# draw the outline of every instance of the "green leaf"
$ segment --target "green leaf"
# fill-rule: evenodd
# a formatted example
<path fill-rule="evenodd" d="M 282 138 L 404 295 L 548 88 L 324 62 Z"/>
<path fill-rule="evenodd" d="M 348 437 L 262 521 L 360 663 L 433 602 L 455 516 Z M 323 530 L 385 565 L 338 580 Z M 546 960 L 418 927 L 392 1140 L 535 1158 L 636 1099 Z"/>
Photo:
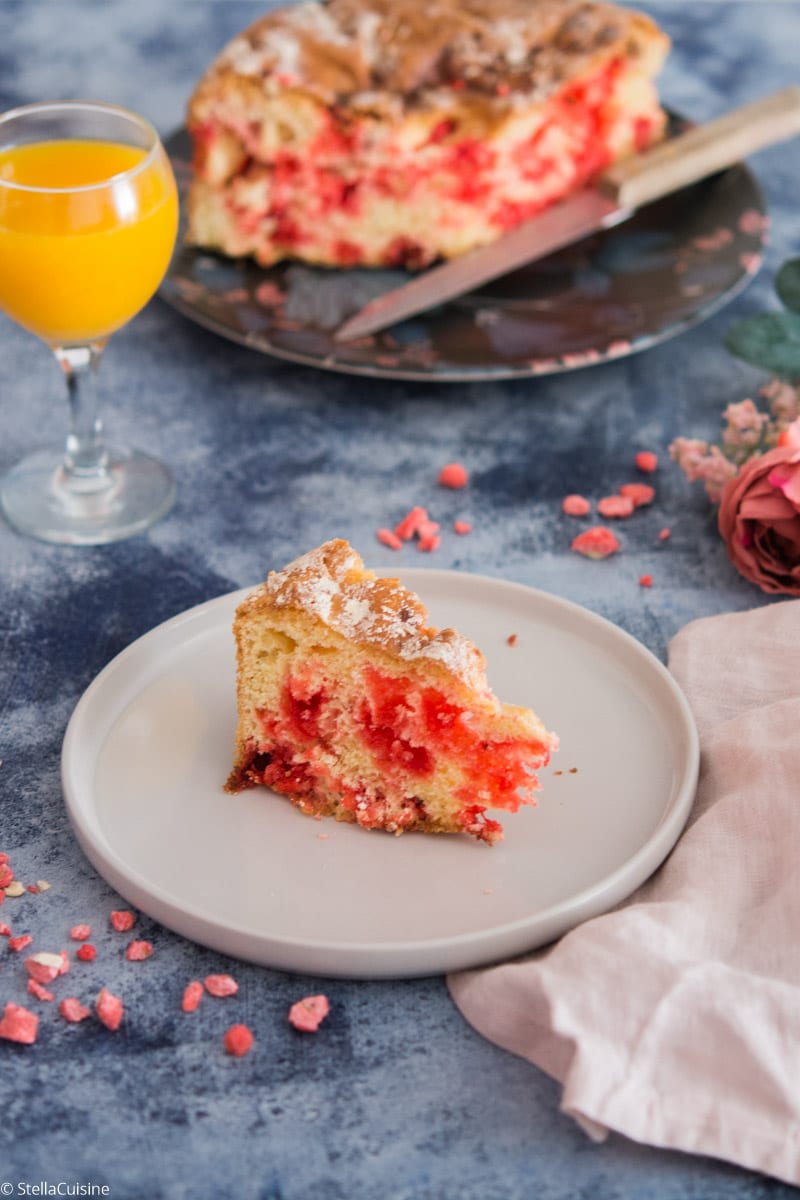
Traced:
<path fill-rule="evenodd" d="M 800 313 L 800 257 L 786 261 L 778 272 L 775 282 L 776 291 L 786 308 L 794 312 Z"/>
<path fill-rule="evenodd" d="M 725 338 L 726 347 L 740 358 L 761 367 L 786 380 L 795 383 L 800 382 L 800 316 L 791 312 L 761 314 L 741 321 L 730 329 Z"/>

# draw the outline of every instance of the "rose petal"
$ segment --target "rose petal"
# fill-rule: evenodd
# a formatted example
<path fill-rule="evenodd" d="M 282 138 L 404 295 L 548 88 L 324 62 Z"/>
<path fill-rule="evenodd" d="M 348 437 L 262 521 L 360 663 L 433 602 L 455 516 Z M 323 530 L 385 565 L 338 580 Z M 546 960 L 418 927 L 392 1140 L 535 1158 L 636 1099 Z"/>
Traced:
<path fill-rule="evenodd" d="M 776 468 L 768 475 L 768 480 L 771 485 L 780 489 L 784 496 L 793 504 L 800 506 L 800 467 L 793 465 L 788 465 Z"/>
<path fill-rule="evenodd" d="M 746 494 L 741 501 L 739 512 L 742 519 L 772 524 L 775 520 L 791 519 L 795 512 L 794 508 L 782 492 L 771 489 L 768 494 Z"/>

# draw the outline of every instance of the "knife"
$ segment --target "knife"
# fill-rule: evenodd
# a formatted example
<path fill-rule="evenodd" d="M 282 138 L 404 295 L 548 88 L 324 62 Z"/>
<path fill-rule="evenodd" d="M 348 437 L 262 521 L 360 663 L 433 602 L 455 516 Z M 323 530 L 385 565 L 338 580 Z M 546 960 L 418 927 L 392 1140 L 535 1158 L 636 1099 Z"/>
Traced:
<path fill-rule="evenodd" d="M 469 291 L 520 266 L 535 261 L 590 234 L 620 224 L 641 207 L 735 163 L 756 150 L 800 134 L 800 86 L 794 85 L 748 104 L 710 122 L 661 143 L 612 167 L 594 184 L 557 203 L 490 244 L 431 269 L 410 282 L 370 301 L 335 332 L 334 340 L 341 343 L 371 334 Z"/>

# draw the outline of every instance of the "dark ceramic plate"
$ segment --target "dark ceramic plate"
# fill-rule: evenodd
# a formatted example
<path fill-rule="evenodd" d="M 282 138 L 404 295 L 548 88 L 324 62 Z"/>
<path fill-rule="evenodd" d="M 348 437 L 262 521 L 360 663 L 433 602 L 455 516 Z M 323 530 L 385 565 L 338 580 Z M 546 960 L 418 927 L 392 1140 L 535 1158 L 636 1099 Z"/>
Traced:
<path fill-rule="evenodd" d="M 180 244 L 159 294 L 186 317 L 216 333 L 270 355 L 326 369 L 367 376 L 438 381 L 473 381 L 542 375 L 570 370 L 644 350 L 704 320 L 734 297 L 760 267 L 768 223 L 762 191 L 749 169 L 742 163 L 649 206 L 620 226 L 596 235 L 379 334 L 347 344 L 336 344 L 331 333 L 370 299 L 406 281 L 410 276 L 402 270 L 316 268 L 293 262 L 266 269 Z M 189 178 L 189 137 L 182 129 L 165 142 L 182 188 Z"/>

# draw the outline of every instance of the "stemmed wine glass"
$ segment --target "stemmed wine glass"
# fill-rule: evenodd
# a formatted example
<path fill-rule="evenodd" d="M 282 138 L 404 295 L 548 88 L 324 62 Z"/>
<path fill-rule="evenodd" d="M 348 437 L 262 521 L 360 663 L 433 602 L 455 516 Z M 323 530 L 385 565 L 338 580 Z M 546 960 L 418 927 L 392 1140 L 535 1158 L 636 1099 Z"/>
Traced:
<path fill-rule="evenodd" d="M 108 337 L 129 321 L 154 294 L 168 267 L 178 227 L 178 198 L 172 170 L 154 127 L 138 115 L 108 104 L 76 101 L 29 104 L 0 115 L 0 309 L 51 347 L 65 376 L 71 417 L 65 446 L 36 452 L 14 467 L 0 483 L 0 504 L 9 522 L 21 531 L 47 541 L 78 544 L 102 544 L 138 533 L 167 512 L 174 500 L 174 480 L 165 466 L 146 454 L 106 444 L 98 411 L 94 377 Z"/>

